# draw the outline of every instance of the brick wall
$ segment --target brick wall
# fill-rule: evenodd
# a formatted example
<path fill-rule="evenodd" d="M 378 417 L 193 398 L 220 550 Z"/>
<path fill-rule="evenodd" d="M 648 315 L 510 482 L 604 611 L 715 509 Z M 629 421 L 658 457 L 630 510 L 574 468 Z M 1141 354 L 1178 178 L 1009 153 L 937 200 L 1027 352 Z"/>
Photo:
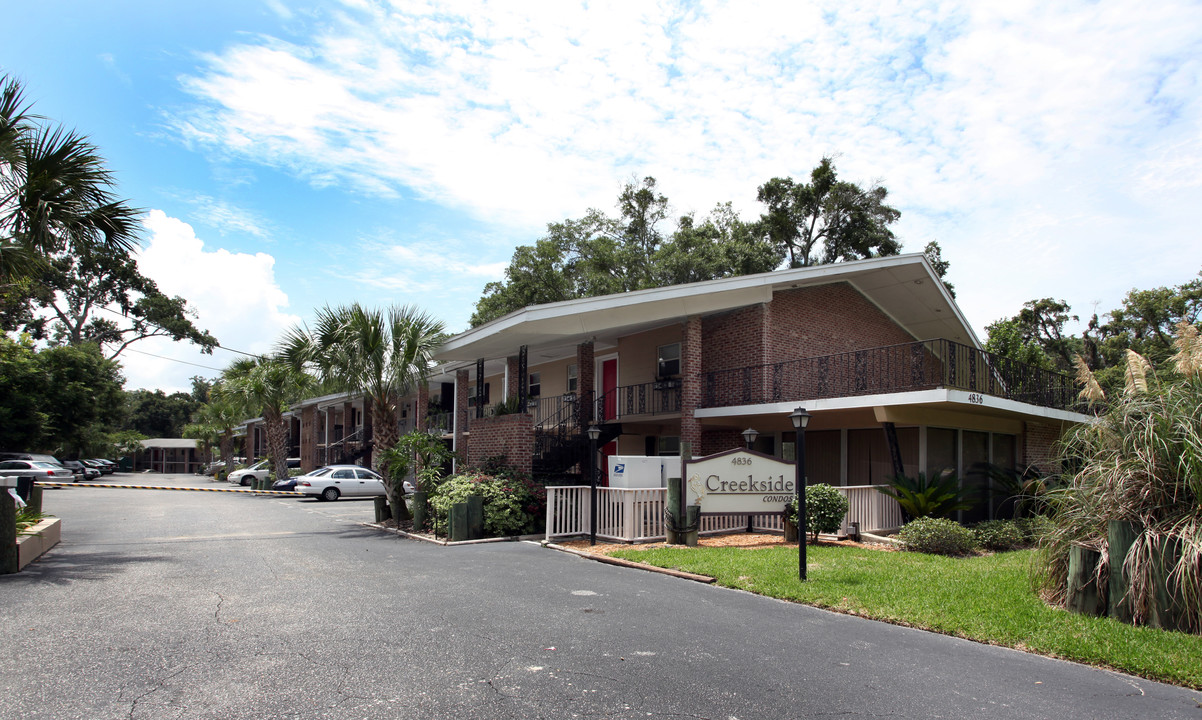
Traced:
<path fill-rule="evenodd" d="M 1029 421 L 1025 423 L 1023 438 L 1021 465 L 1034 465 L 1045 473 L 1060 472 L 1061 468 L 1057 459 L 1060 436 L 1060 429 L 1052 424 Z"/>
<path fill-rule="evenodd" d="M 769 313 L 765 305 L 759 304 L 703 318 L 702 325 L 705 349 L 702 365 L 702 372 L 707 372 L 765 364 L 771 361 L 768 352 L 768 323 Z"/>
<path fill-rule="evenodd" d="M 800 358 L 823 356 L 863 349 L 911 342 L 916 340 L 847 282 L 814 287 L 775 292 L 769 311 L 770 332 L 768 354 L 771 363 Z"/>
<path fill-rule="evenodd" d="M 453 449 L 463 457 L 466 457 L 467 449 L 467 443 L 464 433 L 468 424 L 474 420 L 474 408 L 468 408 L 469 372 L 465 369 L 456 370 L 455 389 L 455 412 L 453 429 L 454 439 Z"/>
<path fill-rule="evenodd" d="M 508 465 L 522 472 L 530 473 L 532 469 L 532 457 L 534 446 L 534 434 L 533 417 L 528 414 L 511 414 L 472 420 L 470 438 L 466 455 L 468 466 L 478 467 L 487 459 L 500 456 L 504 456 Z"/>
<path fill-rule="evenodd" d="M 681 344 L 681 422 L 680 439 L 682 444 L 688 443 L 695 456 L 701 441 L 701 427 L 695 417 L 695 412 L 701 400 L 703 378 L 702 374 L 703 358 L 702 338 L 703 334 L 703 321 L 695 316 L 689 318 L 684 325 Z"/>

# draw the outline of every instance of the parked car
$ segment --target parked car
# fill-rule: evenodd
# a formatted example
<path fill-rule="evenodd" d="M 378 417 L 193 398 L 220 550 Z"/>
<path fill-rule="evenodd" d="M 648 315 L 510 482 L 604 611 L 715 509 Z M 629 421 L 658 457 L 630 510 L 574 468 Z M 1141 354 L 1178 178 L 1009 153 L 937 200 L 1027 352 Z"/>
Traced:
<path fill-rule="evenodd" d="M 85 460 L 79 460 L 82 464 L 95 470 L 102 475 L 112 474 L 114 470 L 108 466 L 94 459 L 87 459 Z"/>
<path fill-rule="evenodd" d="M 60 464 L 36 460 L 5 460 L 0 463 L 0 476 L 33 477 L 37 480 L 51 481 L 56 482 L 76 481 L 74 472 Z"/>
<path fill-rule="evenodd" d="M 7 460 L 26 460 L 48 462 L 61 465 L 60 461 L 52 455 L 35 453 L 21 452 L 0 452 L 0 461 Z"/>
<path fill-rule="evenodd" d="M 230 472 L 227 479 L 230 483 L 237 484 L 241 486 L 249 486 L 256 480 L 266 479 L 272 470 L 269 459 L 265 458 L 250 467 Z M 289 458 L 287 461 L 289 469 L 300 467 L 300 458 Z"/>
<path fill-rule="evenodd" d="M 118 464 L 108 459 L 100 458 L 95 458 L 90 461 L 99 465 L 102 474 L 112 474 L 116 472 L 118 468 Z"/>
<path fill-rule="evenodd" d="M 91 480 L 99 478 L 101 474 L 100 470 L 89 466 L 78 460 L 70 460 L 61 462 L 62 466 L 72 471 L 75 476 L 77 482 L 81 480 Z"/>
<path fill-rule="evenodd" d="M 322 500 L 333 501 L 343 496 L 381 496 L 385 494 L 385 490 L 382 477 L 369 469 L 354 465 L 331 465 L 298 477 L 294 491 Z"/>

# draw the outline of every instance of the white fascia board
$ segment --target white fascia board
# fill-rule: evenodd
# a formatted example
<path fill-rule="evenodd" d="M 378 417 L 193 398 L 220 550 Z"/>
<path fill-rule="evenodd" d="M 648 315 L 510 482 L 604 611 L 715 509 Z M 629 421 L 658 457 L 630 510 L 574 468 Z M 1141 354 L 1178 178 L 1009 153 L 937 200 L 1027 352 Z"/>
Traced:
<path fill-rule="evenodd" d="M 1003 398 L 952 389 L 939 388 L 930 390 L 821 399 L 810 399 L 790 402 L 697 409 L 694 416 L 699 419 L 744 416 L 786 416 L 799 406 L 810 412 L 871 408 L 881 406 L 927 405 L 943 403 L 957 406 L 961 411 L 985 407 L 1040 419 L 1074 423 L 1088 423 L 1094 419 L 1089 415 L 1028 404 Z"/>

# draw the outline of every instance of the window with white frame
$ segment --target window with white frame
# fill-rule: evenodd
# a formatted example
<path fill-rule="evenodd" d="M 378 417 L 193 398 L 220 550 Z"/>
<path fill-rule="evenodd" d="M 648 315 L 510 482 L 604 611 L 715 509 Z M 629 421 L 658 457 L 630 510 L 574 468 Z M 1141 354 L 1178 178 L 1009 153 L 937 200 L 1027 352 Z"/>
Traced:
<path fill-rule="evenodd" d="M 532 398 L 540 397 L 541 393 L 541 373 L 529 373 L 528 396 Z"/>
<path fill-rule="evenodd" d="M 566 393 L 573 393 L 577 392 L 578 384 L 578 366 L 575 364 L 570 364 L 567 368 L 567 372 Z"/>
<path fill-rule="evenodd" d="M 680 342 L 657 347 L 657 378 L 667 378 L 679 376 L 681 370 L 680 366 L 681 346 Z"/>

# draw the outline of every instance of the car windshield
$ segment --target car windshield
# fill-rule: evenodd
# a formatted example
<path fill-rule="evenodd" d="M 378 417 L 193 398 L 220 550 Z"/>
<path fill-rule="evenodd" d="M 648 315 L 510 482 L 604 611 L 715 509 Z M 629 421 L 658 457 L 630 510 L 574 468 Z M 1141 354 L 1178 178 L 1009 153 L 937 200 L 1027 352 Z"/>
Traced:
<path fill-rule="evenodd" d="M 258 470 L 267 467 L 269 460 L 265 459 L 260 461 L 251 467 L 250 470 Z"/>
<path fill-rule="evenodd" d="M 328 467 L 324 467 L 307 473 L 307 476 L 312 477 L 319 477 L 327 475 L 331 472 L 332 468 Z"/>

